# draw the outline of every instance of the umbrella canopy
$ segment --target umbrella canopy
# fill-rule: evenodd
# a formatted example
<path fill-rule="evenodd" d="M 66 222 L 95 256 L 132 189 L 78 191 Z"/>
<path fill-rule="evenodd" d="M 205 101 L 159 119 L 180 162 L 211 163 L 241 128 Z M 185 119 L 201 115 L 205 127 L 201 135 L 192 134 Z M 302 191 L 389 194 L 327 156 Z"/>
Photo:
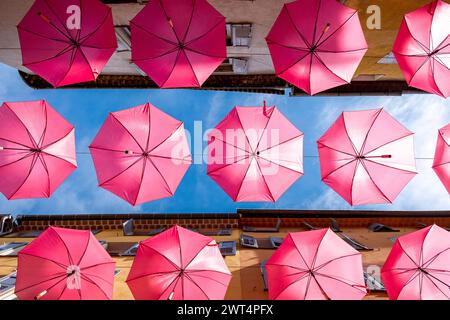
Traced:
<path fill-rule="evenodd" d="M 35 299 L 50 300 L 106 300 L 112 298 L 115 267 L 115 263 L 93 234 L 88 230 L 78 230 L 50 227 L 18 253 L 18 266 L 15 293 L 21 300 L 31 300 Z"/>
<path fill-rule="evenodd" d="M 117 48 L 117 44 L 112 17 L 111 9 L 97 0 L 36 0 L 18 26 L 18 31 L 22 54 L 23 65 L 46 80 L 52 85 L 56 87 L 95 80 Z"/>
<path fill-rule="evenodd" d="M 136 300 L 222 300 L 225 295 L 231 276 L 215 240 L 197 233 L 175 225 L 170 229 L 152 238 L 141 242 L 126 282 Z"/>
<path fill-rule="evenodd" d="M 389 298 L 393 300 L 435 300 L 450 300 L 450 233 L 440 227 L 433 225 L 412 233 L 399 237 L 396 241 L 381 271 L 381 276 L 385 287 L 386 287 Z"/>
<path fill-rule="evenodd" d="M 236 107 L 208 134 L 208 174 L 235 202 L 252 201 L 275 202 L 303 173 L 303 134 L 290 121 L 286 119 L 276 107 L 265 107 Z"/>
<path fill-rule="evenodd" d="M 284 5 L 279 15 L 266 39 L 270 51 L 277 76 L 283 79 L 311 95 L 318 93 L 325 90 L 345 84 L 350 82 L 368 47 L 361 27 L 357 11 L 343 5 L 337 1 L 321 0 L 299 0 Z"/>
<path fill-rule="evenodd" d="M 322 181 L 328 185 L 351 205 L 375 204 L 384 203 L 392 203 L 401 191 L 416 174 L 413 138 L 413 133 L 398 122 L 382 109 L 360 111 L 344 112 L 328 130 L 317 142 L 321 167 Z"/>
<path fill-rule="evenodd" d="M 156 0 L 149 2 L 141 12 L 130 22 L 132 38 L 132 61 L 138 66 L 161 88 L 200 87 L 222 62 L 226 57 L 226 39 L 225 18 L 205 0 Z"/>
<path fill-rule="evenodd" d="M 438 138 L 435 153 L 433 165 L 433 169 L 445 187 L 448 193 L 450 194 L 450 123 L 448 125 L 440 129 L 438 133 Z"/>
<path fill-rule="evenodd" d="M 76 161 L 74 127 L 59 114 L 49 105 L 49 104 L 43 101 L 17 102 L 6 102 L 0 108 L 0 191 L 9 199 L 34 198 L 48 198 L 77 167 Z"/>
<path fill-rule="evenodd" d="M 339 300 L 360 300 L 367 294 L 364 280 L 361 254 L 349 245 L 328 228 L 313 231 L 290 233 L 277 250 L 267 262 L 266 265 L 269 294 L 269 298 L 273 300 L 322 300 L 326 299 Z"/>
<path fill-rule="evenodd" d="M 442 1 L 438 0 L 405 15 L 393 48 L 393 52 L 409 86 L 410 86 L 445 97 L 450 96 L 450 25 L 448 22 L 450 19 L 450 5 Z"/>
<path fill-rule="evenodd" d="M 101 129 L 89 147 L 96 169 L 99 185 L 133 205 L 137 205 L 154 200 L 172 196 L 192 161 L 183 123 L 173 118 L 149 103 L 117 112 L 110 113 Z"/>

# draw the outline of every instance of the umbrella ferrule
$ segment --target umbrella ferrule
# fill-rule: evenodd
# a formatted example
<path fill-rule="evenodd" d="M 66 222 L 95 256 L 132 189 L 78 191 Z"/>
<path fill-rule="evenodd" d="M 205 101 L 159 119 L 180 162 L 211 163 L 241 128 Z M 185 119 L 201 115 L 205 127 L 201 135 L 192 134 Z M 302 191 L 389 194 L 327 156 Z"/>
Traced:
<path fill-rule="evenodd" d="M 34 153 L 39 153 L 43 151 L 39 148 L 30 148 L 30 151 Z"/>
<path fill-rule="evenodd" d="M 168 18 L 168 22 L 171 28 L 174 28 L 174 24 L 171 18 Z"/>

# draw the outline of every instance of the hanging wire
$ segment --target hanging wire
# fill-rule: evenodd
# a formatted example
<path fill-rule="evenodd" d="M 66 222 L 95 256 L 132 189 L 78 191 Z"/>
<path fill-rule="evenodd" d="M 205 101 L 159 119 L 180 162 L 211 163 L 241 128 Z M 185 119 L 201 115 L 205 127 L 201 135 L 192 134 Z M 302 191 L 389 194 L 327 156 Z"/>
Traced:
<path fill-rule="evenodd" d="M 315 159 L 320 157 L 317 155 L 304 155 L 303 158 L 311 159 Z M 434 160 L 434 158 L 430 157 L 415 157 L 416 160 Z M 76 152 L 77 155 L 89 155 L 92 153 L 88 152 Z M 202 153 L 192 153 L 191 156 L 204 156 L 204 154 Z"/>

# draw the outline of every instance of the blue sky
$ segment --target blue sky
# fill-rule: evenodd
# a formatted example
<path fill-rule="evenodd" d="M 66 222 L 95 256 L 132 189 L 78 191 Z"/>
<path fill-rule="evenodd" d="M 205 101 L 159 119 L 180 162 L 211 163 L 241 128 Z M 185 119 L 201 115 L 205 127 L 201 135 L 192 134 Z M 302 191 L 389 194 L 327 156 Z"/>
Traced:
<path fill-rule="evenodd" d="M 408 95 L 401 97 L 295 97 L 240 93 L 190 90 L 73 90 L 69 89 L 51 90 L 33 90 L 24 84 L 15 69 L 0 64 L 0 101 L 46 100 L 76 127 L 77 151 L 84 154 L 78 154 L 78 168 L 53 195 L 50 199 L 8 201 L 0 194 L 0 213 L 27 214 L 96 213 L 119 213 L 150 212 L 155 213 L 196 212 L 207 213 L 234 212 L 238 208 L 311 209 L 352 209 L 347 203 L 320 181 L 319 163 L 317 157 L 316 141 L 335 120 L 342 111 L 370 109 L 382 107 L 415 133 L 416 158 L 433 158 L 438 128 L 450 123 L 450 101 L 431 95 Z M 192 165 L 180 185 L 174 197 L 160 200 L 134 207 L 110 193 L 98 187 L 94 167 L 87 148 L 109 112 L 119 110 L 149 102 L 176 118 L 184 121 L 186 129 L 193 133 L 194 121 L 202 121 L 203 130 L 212 128 L 236 105 L 261 105 L 264 99 L 270 105 L 276 105 L 305 135 L 304 153 L 308 156 L 304 160 L 305 175 L 301 178 L 275 203 L 234 203 L 206 174 L 206 165 Z M 431 169 L 432 160 L 417 159 L 418 174 L 404 190 L 392 205 L 359 206 L 353 209 L 402 210 L 450 210 L 450 197 Z"/>

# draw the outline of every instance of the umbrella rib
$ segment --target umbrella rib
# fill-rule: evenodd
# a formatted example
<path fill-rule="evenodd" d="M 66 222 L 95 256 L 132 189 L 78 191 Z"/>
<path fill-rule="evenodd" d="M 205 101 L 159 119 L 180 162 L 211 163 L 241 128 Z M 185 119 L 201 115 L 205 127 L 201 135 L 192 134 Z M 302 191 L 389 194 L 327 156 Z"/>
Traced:
<path fill-rule="evenodd" d="M 48 125 L 48 115 L 47 104 L 44 102 L 41 103 L 44 105 L 45 113 L 45 125 L 43 131 L 39 140 L 37 143 L 38 146 L 41 147 L 42 147 L 43 142 L 45 138 Z"/>
<path fill-rule="evenodd" d="M 109 299 L 109 297 L 105 291 L 94 281 L 89 277 L 85 275 L 81 274 L 80 273 L 81 278 L 84 278 L 84 280 L 90 283 L 99 289 L 106 298 L 107 299 Z M 100 277 L 96 277 L 106 282 L 107 284 L 112 285 L 112 284 Z M 79 290 L 80 298 L 81 300 L 81 291 L 82 290 L 78 289 Z"/>
<path fill-rule="evenodd" d="M 450 246 L 449 248 L 447 248 L 438 253 L 423 264 L 423 266 L 427 267 L 433 262 L 435 261 L 433 260 L 436 260 L 438 256 L 447 251 L 450 250 Z"/>
<path fill-rule="evenodd" d="M 45 36 L 42 34 L 40 34 L 25 28 L 19 25 L 17 28 L 25 32 L 27 32 L 33 35 L 49 40 L 57 42 L 60 42 L 69 44 L 71 43 L 66 40 L 60 39 L 48 37 L 49 36 Z"/>
<path fill-rule="evenodd" d="M 184 49 L 180 50 L 183 52 L 185 56 L 187 61 L 188 61 L 189 66 L 192 71 L 193 74 L 196 82 L 199 87 L 201 86 L 201 85 L 199 81 L 196 73 L 188 56 L 185 50 Z M 194 52 L 196 51 L 191 50 Z M 200 54 L 202 54 L 201 52 Z"/>
<path fill-rule="evenodd" d="M 69 52 L 74 50 L 74 46 L 71 44 L 68 45 L 68 46 L 64 48 L 56 54 L 50 57 L 43 59 L 44 60 L 35 61 L 24 64 L 24 66 L 28 67 L 29 66 L 34 64 L 38 64 L 52 60 L 58 58 L 63 55 Z"/>
<path fill-rule="evenodd" d="M 346 53 L 352 53 L 362 51 L 367 51 L 367 48 L 353 49 L 338 51 L 326 50 L 322 50 L 319 48 L 315 50 L 317 51 L 315 52 L 320 53 L 333 53 L 337 54 Z"/>
<path fill-rule="evenodd" d="M 160 170 L 155 164 L 152 160 L 150 156 L 149 158 L 147 158 L 156 170 L 161 177 L 165 184 L 169 192 L 172 196 L 174 195 L 174 191 L 172 191 L 169 185 L 164 176 Z"/>
<path fill-rule="evenodd" d="M 305 274 L 300 277 L 297 279 L 296 279 L 283 288 L 272 300 L 275 300 L 284 292 L 290 287 L 298 282 L 302 280 L 306 277 L 310 277 L 310 273 L 306 272 L 305 273 Z M 305 290 L 305 298 L 306 296 L 307 290 Z"/>
<path fill-rule="evenodd" d="M 26 155 L 19 159 L 13 161 L 9 163 L 0 165 L 0 168 L 3 168 L 10 165 L 14 164 L 23 160 L 31 156 L 33 156 L 33 153 L 28 152 Z"/>
<path fill-rule="evenodd" d="M 207 31 L 201 35 L 196 38 L 195 38 L 191 40 L 185 44 L 185 47 L 188 46 L 194 42 L 201 39 L 207 35 L 209 33 L 216 28 L 222 23 L 223 23 L 223 19 L 221 17 L 220 21 L 219 21 L 214 25 Z"/>
<path fill-rule="evenodd" d="M 433 57 L 435 58 L 430 59 L 430 63 L 432 71 L 432 80 L 436 87 L 438 92 L 441 96 L 444 96 L 441 89 L 437 83 L 435 77 L 435 63 L 437 62 L 439 65 L 440 63 L 437 59 L 437 57 Z M 450 69 L 445 66 L 447 70 L 450 70 Z"/>
<path fill-rule="evenodd" d="M 254 151 L 252 147 L 248 137 L 246 133 L 240 117 L 239 113 L 236 108 L 236 112 L 237 118 L 239 122 L 240 126 L 242 129 L 244 133 L 246 139 L 248 143 L 251 153 L 254 153 Z"/>
<path fill-rule="evenodd" d="M 136 195 L 135 200 L 134 198 L 134 203 L 137 203 L 141 189 L 144 177 L 147 161 L 147 160 L 145 157 L 143 160 L 143 163 L 141 175 L 138 189 Z"/>
<path fill-rule="evenodd" d="M 302 172 L 295 170 L 279 163 L 275 162 L 260 155 L 257 157 L 274 164 L 278 166 L 282 167 L 288 170 L 293 171 L 293 172 L 302 174 Z M 299 164 L 297 162 L 282 160 L 283 161 L 295 164 Z"/>
<path fill-rule="evenodd" d="M 80 275 L 84 276 L 92 281 L 92 283 L 93 283 L 97 284 L 96 283 L 91 277 L 93 277 L 102 281 L 110 285 L 113 285 L 113 282 L 111 282 L 98 275 L 94 274 L 86 273 L 81 273 Z"/>
<path fill-rule="evenodd" d="M 58 266 L 64 269 L 68 268 L 67 267 L 65 264 L 55 261 L 57 260 L 50 259 L 46 257 L 39 256 L 32 254 L 24 252 L 20 252 L 21 255 L 26 255 L 35 258 L 41 259 L 52 262 Z"/>
<path fill-rule="evenodd" d="M 228 285 L 221 282 L 220 281 L 215 279 L 208 276 L 197 274 L 194 275 L 194 276 L 210 280 L 224 286 L 226 286 Z M 225 274 L 225 273 L 213 270 L 200 270 L 198 271 L 209 272 L 215 272 L 227 275 L 229 274 Z M 190 280 L 194 282 L 194 281 L 191 277 L 190 273 L 192 273 L 190 270 L 187 274 L 186 272 L 186 276 L 188 276 Z"/>
<path fill-rule="evenodd" d="M 367 143 L 368 137 L 369 139 L 369 134 L 370 134 L 373 127 L 374 127 L 375 123 L 380 115 L 383 109 L 380 109 L 376 115 L 367 132 L 364 138 L 363 143 L 360 150 L 360 154 L 368 154 L 366 153 L 365 152 L 365 147 Z"/>
<path fill-rule="evenodd" d="M 322 0 L 319 0 L 319 2 L 317 8 L 315 19 L 313 31 L 313 37 L 312 44 L 313 46 L 316 42 L 317 25 L 319 16 L 320 9 L 322 4 Z M 320 41 L 320 37 L 317 41 L 318 42 Z"/>
<path fill-rule="evenodd" d="M 158 158 L 170 160 L 176 160 L 189 163 L 192 163 L 192 160 L 190 159 L 190 155 L 188 155 L 184 158 L 178 158 L 158 155 L 149 155 L 150 158 Z"/>
<path fill-rule="evenodd" d="M 358 11 L 355 10 L 353 14 L 348 18 L 337 28 L 327 37 L 317 44 L 316 47 L 318 47 L 320 46 L 327 41 L 339 31 L 343 26 L 347 24 L 347 22 L 351 20 L 357 13 Z"/>
<path fill-rule="evenodd" d="M 408 132 L 408 133 L 400 137 L 389 141 L 378 146 L 371 150 L 367 151 L 364 152 L 365 155 L 372 153 L 377 150 L 391 143 L 396 142 L 400 140 L 410 136 L 414 134 L 410 132 Z"/>
<path fill-rule="evenodd" d="M 269 194 L 273 202 L 275 202 L 276 201 L 274 195 L 273 197 L 272 191 L 271 191 L 265 178 L 265 176 L 262 172 L 262 171 L 261 167 L 257 158 L 256 158 L 253 160 L 257 162 L 256 163 L 258 167 L 259 172 L 263 180 L 266 187 L 269 192 Z M 242 185 L 241 186 L 242 188 Z"/>
<path fill-rule="evenodd" d="M 63 27 L 67 34 L 66 34 L 55 25 L 51 22 L 50 24 L 63 35 L 71 41 L 73 40 L 71 36 L 70 32 L 67 28 L 66 25 L 60 18 L 56 13 L 51 5 L 49 5 L 47 0 L 43 0 L 45 4 Z"/>
<path fill-rule="evenodd" d="M 249 163 L 246 171 L 239 186 L 239 188 L 233 199 L 235 201 L 237 201 L 238 198 L 244 182 L 250 168 L 251 162 L 253 160 L 250 160 L 250 163 Z M 226 166 L 220 168 L 214 171 L 213 172 L 217 171 L 222 168 L 228 167 L 230 165 L 226 165 Z M 244 160 L 251 157 L 249 156 L 243 159 Z"/>
<path fill-rule="evenodd" d="M 271 39 L 267 39 L 265 40 L 269 43 L 267 44 L 275 45 L 289 49 L 300 51 L 308 52 L 309 54 L 309 50 L 308 48 L 304 48 L 298 47 L 290 46 L 283 44 L 282 44 L 277 41 L 275 41 Z"/>
<path fill-rule="evenodd" d="M 105 262 L 99 263 L 92 265 L 81 268 L 80 269 L 81 271 L 88 270 L 88 269 L 103 265 L 111 264 L 115 264 L 115 262 L 113 261 L 108 261 L 110 262 Z"/>
<path fill-rule="evenodd" d="M 372 177 L 364 161 L 360 161 L 361 163 L 361 164 L 365 170 L 373 184 L 385 199 L 386 200 L 390 203 L 394 202 L 381 190 L 381 189 L 375 182 Z"/>
<path fill-rule="evenodd" d="M 358 283 L 354 283 L 354 284 L 351 283 L 352 281 L 348 279 L 342 279 L 335 277 L 330 276 L 325 274 L 319 273 L 315 273 L 318 275 L 322 277 L 331 279 L 342 283 L 353 288 L 362 292 L 366 292 L 366 290 L 362 290 L 359 286 L 358 288 Z M 317 282 L 319 281 L 317 280 L 316 280 Z"/>
<path fill-rule="evenodd" d="M 169 136 L 168 136 L 155 146 L 150 150 L 147 152 L 151 153 L 152 152 L 163 144 L 178 131 L 183 124 L 181 121 L 178 126 L 178 127 L 171 132 Z"/>
<path fill-rule="evenodd" d="M 358 251 L 357 253 L 341 256 L 330 260 L 320 265 L 314 269 L 316 271 L 321 269 L 327 265 L 337 260 L 338 260 L 354 256 L 357 256 L 361 254 Z"/>
<path fill-rule="evenodd" d="M 280 267 L 284 267 L 291 268 L 299 271 L 294 274 L 302 273 L 305 273 L 309 271 L 308 269 L 302 269 L 299 267 L 294 266 L 285 264 L 275 264 L 267 263 L 266 266 Z"/>
<path fill-rule="evenodd" d="M 28 129 L 26 125 L 24 123 L 20 118 L 13 110 L 9 105 L 8 103 L 4 103 L 5 107 L 7 107 L 23 127 L 27 133 L 33 145 L 33 147 L 37 148 L 38 147 L 31 133 Z"/>
<path fill-rule="evenodd" d="M 74 128 L 72 127 L 69 131 L 69 132 L 64 135 L 60 138 L 59 138 L 56 140 L 47 144 L 46 145 L 41 147 L 41 149 L 45 149 L 52 145 L 53 145 L 61 141 L 71 134 L 73 132 Z"/>
<path fill-rule="evenodd" d="M 105 184 L 108 183 L 122 174 L 132 167 L 140 161 L 142 160 L 142 157 L 141 157 L 136 160 L 136 161 L 131 164 L 126 168 L 118 173 L 112 177 L 106 180 L 99 185 L 101 186 Z"/>
<path fill-rule="evenodd" d="M 176 47 L 169 49 L 168 51 L 153 57 L 144 58 L 140 59 L 133 59 L 133 62 L 144 61 L 155 59 L 157 59 L 172 53 L 177 51 L 180 49 Z"/>
<path fill-rule="evenodd" d="M 416 261 L 412 259 L 412 258 L 406 251 L 403 247 L 403 244 L 402 246 L 401 241 L 397 240 L 397 242 L 404 253 L 416 267 L 418 270 L 420 267 L 416 262 Z"/>
<path fill-rule="evenodd" d="M 106 22 L 111 12 L 111 8 L 109 6 L 107 12 L 105 16 L 97 27 L 90 33 L 86 35 L 82 38 L 79 39 L 79 43 L 81 44 L 85 41 L 87 40 L 101 28 Z"/>
<path fill-rule="evenodd" d="M 307 47 L 311 47 L 311 45 L 303 35 L 297 27 L 293 20 L 288 8 L 286 4 L 284 4 L 284 8 L 286 11 L 288 17 L 291 24 L 297 32 L 300 37 L 302 40 L 307 46 Z"/>
<path fill-rule="evenodd" d="M 166 20 L 168 21 L 172 20 L 171 19 L 168 15 L 164 7 L 163 2 L 162 0 L 159 0 L 159 3 L 165 16 L 166 16 Z M 179 44 L 180 43 L 182 42 L 180 40 L 177 33 L 176 32 L 174 27 L 171 28 L 171 29 Z"/>
<path fill-rule="evenodd" d="M 71 50 L 71 55 L 68 68 L 67 69 L 62 78 L 58 81 L 57 86 L 67 77 L 72 67 L 74 62 L 75 62 L 76 55 L 79 49 L 80 48 L 74 47 L 72 51 Z"/>
<path fill-rule="evenodd" d="M 110 116 L 117 121 L 120 125 L 130 136 L 136 143 L 143 153 L 145 151 L 136 139 L 128 129 L 122 123 L 113 113 L 110 113 Z"/>
<path fill-rule="evenodd" d="M 185 47 L 184 50 L 190 51 L 198 54 L 214 58 L 218 58 L 225 59 L 226 57 L 214 55 L 209 54 L 205 52 L 203 52 L 187 47 Z"/>
<path fill-rule="evenodd" d="M 84 258 L 85 255 L 89 246 L 91 237 L 91 233 L 90 231 L 85 233 L 89 236 L 87 236 L 87 240 L 86 245 L 81 256 L 80 257 L 77 264 L 75 265 L 79 266 Z"/>
<path fill-rule="evenodd" d="M 50 174 L 46 163 L 42 155 L 43 154 L 38 154 L 37 157 L 38 159 L 41 163 L 43 167 L 46 172 L 47 176 L 48 187 L 47 192 L 47 193 L 49 197 L 51 193 L 51 185 Z"/>
<path fill-rule="evenodd" d="M 41 154 L 51 157 L 55 158 L 59 160 L 63 161 L 76 168 L 76 165 L 75 165 L 66 159 L 63 158 L 46 152 L 44 151 L 42 151 Z"/>
<path fill-rule="evenodd" d="M 171 286 L 175 281 L 175 283 L 174 288 L 172 292 L 174 292 L 176 288 L 181 277 L 180 275 L 177 275 L 167 286 L 161 293 L 158 298 L 157 300 L 160 300 L 163 295 Z M 182 289 L 182 297 L 184 300 L 184 294 Z"/>
<path fill-rule="evenodd" d="M 33 171 L 35 165 L 37 161 L 38 156 L 35 155 L 37 154 L 32 154 L 33 157 L 32 162 L 29 169 L 27 174 L 25 177 L 25 178 L 14 192 L 13 192 L 11 197 L 13 197 L 23 186 L 30 176 L 32 171 Z"/>
<path fill-rule="evenodd" d="M 95 73 L 99 74 L 99 72 L 95 72 L 92 67 L 92 66 L 89 61 L 84 52 L 82 47 L 79 47 L 79 52 L 80 52 L 83 59 L 89 67 L 91 75 L 94 78 L 93 81 L 96 79 L 95 74 Z"/>
<path fill-rule="evenodd" d="M 417 174 L 417 172 L 404 169 L 394 167 L 384 164 L 374 161 L 369 158 L 365 158 L 364 161 L 370 162 L 375 164 L 389 168 L 396 170 L 402 171 L 403 172 Z"/>
<path fill-rule="evenodd" d="M 41 281 L 28 286 L 15 291 L 15 294 L 19 293 L 34 287 L 53 280 L 57 279 L 61 277 L 66 277 L 67 273 L 63 272 L 61 272 L 61 275 L 51 277 L 51 278 L 44 280 Z M 51 288 L 55 285 L 52 285 L 47 291 L 51 290 Z M 56 285 L 60 283 L 61 281 L 61 280 L 57 282 Z M 64 280 L 65 278 L 61 279 Z"/>
<path fill-rule="evenodd" d="M 343 81 L 347 83 L 349 83 L 349 81 L 345 79 L 344 79 L 339 75 L 338 75 L 329 68 L 321 58 L 318 54 L 319 53 L 315 52 L 314 55 L 325 68 L 331 73 Z"/>
<path fill-rule="evenodd" d="M 151 125 L 151 107 L 149 103 L 147 102 L 144 107 L 148 109 L 148 132 L 146 144 L 145 150 L 147 151 L 149 147 L 149 143 L 151 135 L 152 126 Z"/>
<path fill-rule="evenodd" d="M 447 294 L 443 292 L 439 286 L 433 280 L 433 279 L 439 282 L 447 287 L 449 287 L 449 285 L 443 281 L 436 277 L 430 274 L 424 274 L 427 278 L 427 279 L 431 281 L 436 288 L 448 299 L 446 300 L 450 300 L 450 298 Z"/>
<path fill-rule="evenodd" d="M 342 154 L 347 155 L 352 158 L 349 159 L 343 159 L 346 160 L 355 159 L 356 155 L 355 154 L 351 154 L 337 149 L 329 146 L 319 141 L 317 143 L 321 146 L 325 148 L 327 148 L 336 152 L 342 153 Z"/>
<path fill-rule="evenodd" d="M 354 160 L 349 161 L 346 163 L 340 166 L 335 169 L 334 169 L 326 175 L 327 176 L 322 177 L 322 181 L 323 181 L 328 178 L 328 177 L 344 167 L 358 160 L 356 159 L 352 159 Z"/>
<path fill-rule="evenodd" d="M 397 298 L 398 301 L 398 298 L 402 293 L 406 286 L 407 286 L 414 280 L 419 276 L 419 272 L 415 272 L 405 283 L 402 288 L 399 292 L 396 298 Z"/>
<path fill-rule="evenodd" d="M 0 141 L 1 140 L 8 142 L 24 147 L 26 149 L 16 149 L 19 150 L 25 150 L 29 151 L 30 147 L 31 149 L 32 147 L 26 145 L 9 139 L 3 138 L 0 137 Z M 7 149 L 14 149 L 12 148 L 4 148 Z"/>
<path fill-rule="evenodd" d="M 309 265 L 306 261 L 301 252 L 298 246 L 297 245 L 297 244 L 292 237 L 292 236 L 290 233 L 289 236 L 290 236 L 295 247 L 300 256 L 303 261 L 304 265 L 309 268 L 308 271 L 310 270 L 310 266 Z"/>
<path fill-rule="evenodd" d="M 193 18 L 194 13 L 195 11 L 195 7 L 197 3 L 196 0 L 193 0 L 192 9 L 192 10 L 189 21 L 188 25 L 185 31 L 185 33 L 183 37 L 183 43 L 185 42 L 187 35 L 190 29 Z"/>
<path fill-rule="evenodd" d="M 209 175 L 218 171 L 232 165 L 247 159 L 251 157 L 247 155 L 245 156 L 241 159 L 237 159 L 231 163 L 226 164 L 223 166 L 215 169 L 211 171 L 210 172 L 209 170 L 207 174 Z"/>
<path fill-rule="evenodd" d="M 288 139 L 275 145 L 271 145 L 271 146 L 265 149 L 261 150 L 258 150 L 261 152 L 259 153 L 267 151 L 271 149 L 279 146 L 292 141 L 293 140 L 297 139 L 304 136 L 305 135 L 301 133 L 301 134 L 298 135 L 294 137 Z"/>
<path fill-rule="evenodd" d="M 304 56 L 297 60 L 293 63 L 288 66 L 282 70 L 276 73 L 279 75 L 283 74 L 285 72 L 294 66 L 298 63 L 305 59 L 306 57 L 310 56 L 310 52 L 308 51 Z"/>
<path fill-rule="evenodd" d="M 223 143 L 233 147 L 238 150 L 244 151 L 244 152 L 248 154 L 249 152 L 246 150 L 235 145 L 225 141 L 224 140 L 219 138 L 215 136 L 213 136 L 213 138 Z M 244 133 L 245 135 L 245 132 Z"/>
<path fill-rule="evenodd" d="M 139 25 L 132 21 L 130 21 L 130 26 L 131 24 L 140 29 L 144 31 L 152 36 L 157 38 L 165 42 L 175 46 L 176 48 L 177 44 L 177 43 L 174 42 L 162 37 L 157 35 L 143 27 Z"/>
<path fill-rule="evenodd" d="M 261 135 L 258 140 L 255 150 L 258 150 L 260 143 L 263 137 L 265 132 L 266 132 L 271 119 L 272 119 L 272 116 L 273 112 L 268 119 L 262 131 Z M 263 113 L 265 113 L 264 111 L 266 110 L 264 110 Z"/>
<path fill-rule="evenodd" d="M 176 67 L 182 50 L 178 48 L 177 55 L 173 64 L 173 66 L 167 77 L 163 83 L 162 84 L 163 87 L 165 85 L 172 75 Z"/>
<path fill-rule="evenodd" d="M 193 283 L 204 295 L 207 299 L 208 300 L 210 300 L 209 296 L 206 293 L 201 286 L 200 286 L 191 278 L 189 278 L 191 277 L 187 274 L 186 273 L 184 278 L 183 276 L 183 280 L 185 278 L 187 279 Z M 184 285 L 183 287 L 183 293 L 184 293 Z M 183 294 L 183 298 L 184 298 L 184 294 Z"/>

